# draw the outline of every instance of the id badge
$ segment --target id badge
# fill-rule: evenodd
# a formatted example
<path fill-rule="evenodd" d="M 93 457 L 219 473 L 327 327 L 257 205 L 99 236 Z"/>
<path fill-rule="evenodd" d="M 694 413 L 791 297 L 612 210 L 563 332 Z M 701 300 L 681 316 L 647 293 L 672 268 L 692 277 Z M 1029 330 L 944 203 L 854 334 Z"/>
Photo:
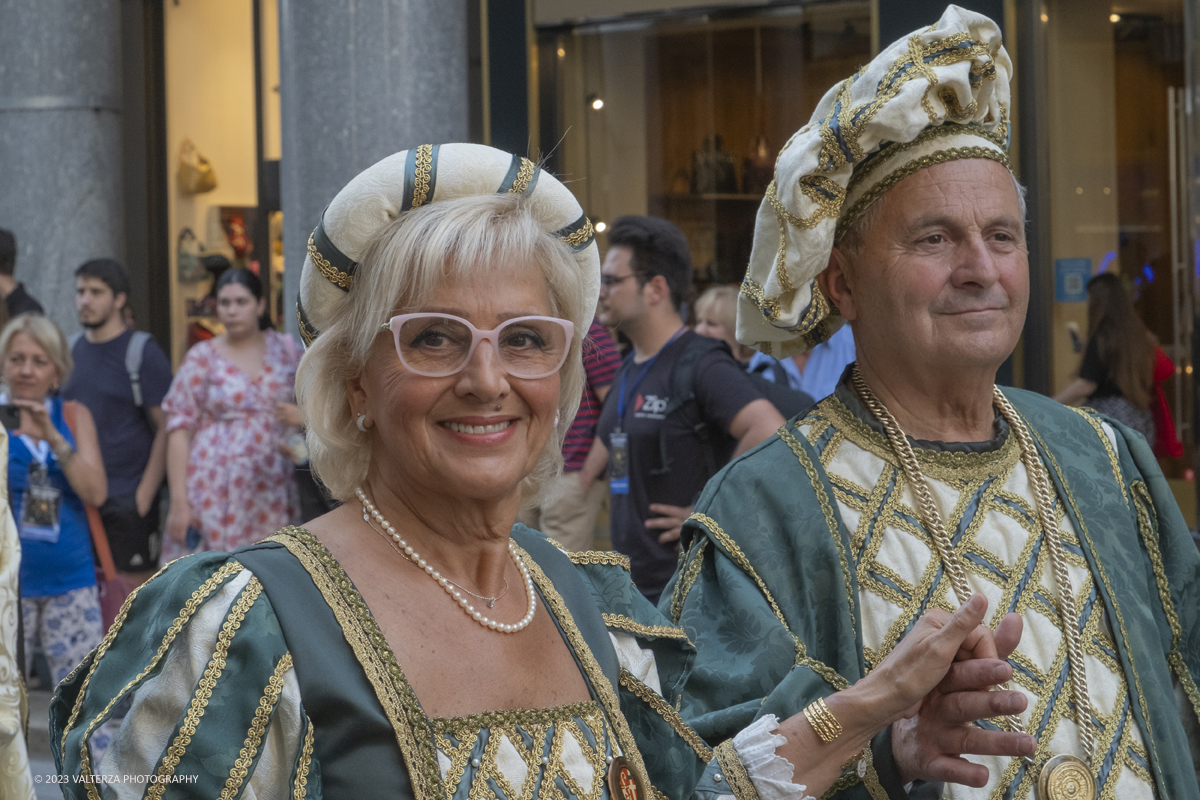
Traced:
<path fill-rule="evenodd" d="M 614 495 L 629 495 L 628 435 L 622 431 L 613 431 L 609 437 L 609 452 L 608 469 L 610 480 L 610 493 Z"/>
<path fill-rule="evenodd" d="M 60 532 L 60 510 L 62 494 L 61 490 L 49 484 L 46 475 L 45 469 L 40 467 L 30 467 L 28 488 L 23 493 L 21 518 L 19 528 L 20 538 L 51 543 L 58 543 Z"/>

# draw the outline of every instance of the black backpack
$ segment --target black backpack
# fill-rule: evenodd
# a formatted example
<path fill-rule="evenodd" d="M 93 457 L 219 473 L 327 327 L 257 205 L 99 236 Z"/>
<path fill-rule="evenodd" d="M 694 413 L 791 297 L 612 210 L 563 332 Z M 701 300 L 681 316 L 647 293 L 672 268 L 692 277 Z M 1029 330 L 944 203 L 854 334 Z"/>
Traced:
<path fill-rule="evenodd" d="M 697 402 L 694 387 L 696 367 L 702 359 L 720 348 L 733 355 L 723 340 L 699 336 L 690 339 L 683 353 L 673 366 L 670 379 L 671 393 L 669 402 L 663 414 L 665 418 Z M 792 389 L 785 384 L 772 383 L 758 373 L 747 373 L 752 382 L 785 419 L 789 419 L 807 410 L 815 402 L 807 394 Z M 713 428 L 700 414 L 696 414 L 698 421 L 692 428 L 704 451 L 707 474 L 711 477 L 725 464 L 717 462 L 716 437 L 723 436 L 724 432 Z M 650 472 L 654 475 L 661 475 L 670 471 L 671 461 L 664 425 L 660 433 L 660 467 Z M 782 367 L 778 367 L 776 375 L 783 375 Z"/>

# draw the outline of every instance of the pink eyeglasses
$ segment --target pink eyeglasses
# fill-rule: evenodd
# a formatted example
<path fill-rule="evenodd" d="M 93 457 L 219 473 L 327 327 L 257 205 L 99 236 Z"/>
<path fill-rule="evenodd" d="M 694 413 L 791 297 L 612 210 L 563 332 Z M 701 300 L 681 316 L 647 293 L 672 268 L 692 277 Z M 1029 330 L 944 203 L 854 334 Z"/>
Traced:
<path fill-rule="evenodd" d="M 570 321 L 544 316 L 528 316 L 511 319 L 493 330 L 481 331 L 466 320 L 453 315 L 432 313 L 415 313 L 395 316 L 380 327 L 392 331 L 396 348 L 402 363 L 412 372 L 429 377 L 445 377 L 461 371 L 469 361 L 481 340 L 489 340 L 498 352 L 500 363 L 507 373 L 517 378 L 534 379 L 548 376 L 558 371 L 566 360 L 575 327 Z"/>

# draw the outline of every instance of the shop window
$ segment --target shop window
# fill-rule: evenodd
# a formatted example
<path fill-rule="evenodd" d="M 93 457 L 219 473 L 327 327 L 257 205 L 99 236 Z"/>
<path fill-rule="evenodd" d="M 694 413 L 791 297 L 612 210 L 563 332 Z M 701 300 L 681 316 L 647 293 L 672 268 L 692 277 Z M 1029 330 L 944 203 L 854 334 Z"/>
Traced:
<path fill-rule="evenodd" d="M 755 218 L 781 147 L 806 122 L 825 91 L 871 59 L 871 9 L 865 1 L 732 9 L 719 13 L 630 17 L 596 25 L 547 27 L 538 29 L 540 139 L 547 168 L 562 176 L 594 221 L 606 225 L 623 213 L 663 216 L 681 226 L 689 239 L 698 290 L 715 283 L 740 283 L 750 256 Z M 602 250 L 606 244 L 602 226 L 597 225 Z"/>

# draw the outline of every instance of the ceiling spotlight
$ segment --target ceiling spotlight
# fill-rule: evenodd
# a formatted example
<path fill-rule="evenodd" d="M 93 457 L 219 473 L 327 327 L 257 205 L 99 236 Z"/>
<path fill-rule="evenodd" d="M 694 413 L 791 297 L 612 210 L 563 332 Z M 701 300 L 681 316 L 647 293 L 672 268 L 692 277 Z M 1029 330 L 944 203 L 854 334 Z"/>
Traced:
<path fill-rule="evenodd" d="M 600 111 L 604 106 L 604 101 L 599 97 L 595 97 L 591 102 L 591 107 L 595 110 Z"/>
<path fill-rule="evenodd" d="M 603 233 L 607 228 L 606 222 L 600 221 L 594 224 L 595 231 L 599 233 Z"/>
<path fill-rule="evenodd" d="M 1112 13 L 1109 18 L 1111 23 L 1117 23 L 1121 21 L 1121 16 L 1116 13 Z"/>
<path fill-rule="evenodd" d="M 1049 19 L 1048 14 L 1044 12 L 1040 14 L 1040 18 L 1043 23 L 1047 23 Z"/>
<path fill-rule="evenodd" d="M 566 53 L 565 48 L 560 45 L 557 49 L 557 56 L 560 58 L 564 58 Z"/>

